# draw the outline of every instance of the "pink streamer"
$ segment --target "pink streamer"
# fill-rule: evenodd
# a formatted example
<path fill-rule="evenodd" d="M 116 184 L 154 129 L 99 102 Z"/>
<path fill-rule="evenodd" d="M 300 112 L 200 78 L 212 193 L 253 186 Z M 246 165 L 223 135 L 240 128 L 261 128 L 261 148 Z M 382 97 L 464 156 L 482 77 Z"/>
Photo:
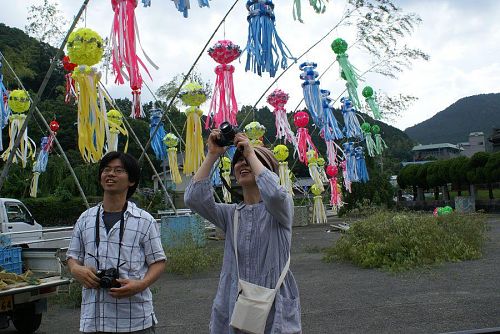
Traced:
<path fill-rule="evenodd" d="M 297 131 L 297 139 L 299 156 L 299 160 L 303 163 L 307 165 L 308 165 L 307 152 L 310 148 L 317 152 L 317 150 L 308 132 L 308 129 L 303 127 L 299 127 Z"/>
<path fill-rule="evenodd" d="M 214 116 L 210 119 L 210 115 L 206 118 L 205 127 L 207 130 L 211 125 L 218 128 L 220 124 L 226 121 L 235 126 L 237 125 L 236 115 L 238 111 L 238 107 L 234 91 L 233 77 L 234 65 L 223 64 L 216 67 L 215 72 L 217 76 L 209 114 Z"/>
<path fill-rule="evenodd" d="M 133 98 L 133 111 L 130 117 L 137 118 L 144 116 L 141 111 L 142 107 L 140 104 L 140 96 L 143 80 L 139 69 L 139 65 L 144 69 L 151 79 L 151 75 L 145 65 L 137 55 L 136 50 L 136 35 L 135 8 L 137 5 L 137 0 L 111 0 L 112 5 L 115 15 L 114 15 L 111 38 L 112 46 L 112 63 L 113 71 L 116 76 L 115 83 L 120 84 L 124 84 L 124 77 L 129 80 L 130 86 L 132 90 Z M 123 72 L 123 67 L 126 68 L 128 75 Z"/>
<path fill-rule="evenodd" d="M 345 160 L 341 162 L 341 166 L 343 175 L 344 182 L 344 186 L 349 193 L 352 193 L 351 186 L 351 182 L 348 180 L 347 169 L 346 161 Z"/>

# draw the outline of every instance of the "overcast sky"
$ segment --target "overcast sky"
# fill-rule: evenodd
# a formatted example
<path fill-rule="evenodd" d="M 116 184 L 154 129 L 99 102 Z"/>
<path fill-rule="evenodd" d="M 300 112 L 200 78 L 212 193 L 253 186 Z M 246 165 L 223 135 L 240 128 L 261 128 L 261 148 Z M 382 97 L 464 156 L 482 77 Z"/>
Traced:
<path fill-rule="evenodd" d="M 415 95 L 419 100 L 398 119 L 390 123 L 401 130 L 428 119 L 462 97 L 483 93 L 498 93 L 500 89 L 500 46 L 498 34 L 500 30 L 500 1 L 492 0 L 442 0 L 403 0 L 395 2 L 407 12 L 415 12 L 424 20 L 407 42 L 409 46 L 419 48 L 430 54 L 431 60 L 427 62 L 421 61 L 415 63 L 413 69 L 402 74 L 395 80 L 377 75 L 367 77 L 367 83 L 392 95 L 401 93 Z M 142 43 L 146 52 L 161 68 L 157 71 L 151 68 L 153 80 L 145 79 L 154 92 L 162 84 L 169 81 L 174 75 L 187 72 L 216 26 L 234 0 L 211 0 L 211 8 L 198 8 L 196 0 L 191 0 L 192 6 L 187 19 L 177 12 L 172 1 L 152 0 L 152 6 L 148 8 L 138 6 L 136 11 Z M 292 15 L 292 0 L 275 0 L 275 7 L 277 31 L 296 57 L 334 26 L 342 12 L 344 1 L 333 0 L 329 2 L 326 13 L 318 16 L 308 5 L 306 0 L 302 0 L 304 24 L 294 21 Z M 234 79 L 237 99 L 240 105 L 253 105 L 272 80 L 267 73 L 260 77 L 250 72 L 244 73 L 244 57 L 241 62 L 233 62 L 236 68 Z M 246 44 L 247 28 L 245 1 L 240 0 L 210 45 L 225 37 L 244 48 Z M 105 37 L 109 35 L 113 14 L 109 0 L 91 0 L 86 15 L 86 26 L 95 30 Z M 9 2 L 9 6 L 2 6 L 0 21 L 6 25 L 24 29 L 28 6 L 43 1 L 20 0 Z M 309 53 L 304 59 L 317 62 L 320 74 L 335 57 L 329 46 L 332 40 L 341 36 L 349 42 L 350 32 L 343 30 L 332 32 L 328 38 Z M 287 109 L 293 110 L 302 97 L 300 72 L 297 66 L 288 71 L 275 86 L 291 94 Z M 343 84 L 338 78 L 338 68 L 336 64 L 322 79 L 322 87 L 332 91 L 332 96 L 336 97 L 343 89 Z M 205 52 L 195 69 L 208 81 L 215 82 L 214 68 L 217 64 Z M 68 20 L 75 15 L 82 1 L 68 0 L 59 0 L 60 8 Z M 110 79 L 107 84 L 113 97 L 129 97 L 130 89 L 126 86 L 116 87 Z M 354 50 L 349 52 L 349 58 L 362 72 L 369 65 L 363 62 L 363 55 Z M 152 95 L 143 91 L 143 102 L 149 101 Z M 206 102 L 202 109 L 207 110 L 209 106 Z M 265 105 L 264 99 L 259 105 Z"/>

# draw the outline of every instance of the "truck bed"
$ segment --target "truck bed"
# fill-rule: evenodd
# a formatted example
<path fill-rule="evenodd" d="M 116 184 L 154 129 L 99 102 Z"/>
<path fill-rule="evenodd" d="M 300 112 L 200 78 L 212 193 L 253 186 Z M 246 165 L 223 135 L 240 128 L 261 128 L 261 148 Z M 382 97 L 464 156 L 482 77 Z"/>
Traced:
<path fill-rule="evenodd" d="M 20 293 L 34 291 L 45 288 L 70 284 L 71 280 L 67 278 L 57 277 L 49 277 L 40 279 L 41 284 L 35 285 L 30 285 L 24 282 L 7 286 L 4 290 L 0 290 L 0 297 L 5 296 L 14 295 Z"/>

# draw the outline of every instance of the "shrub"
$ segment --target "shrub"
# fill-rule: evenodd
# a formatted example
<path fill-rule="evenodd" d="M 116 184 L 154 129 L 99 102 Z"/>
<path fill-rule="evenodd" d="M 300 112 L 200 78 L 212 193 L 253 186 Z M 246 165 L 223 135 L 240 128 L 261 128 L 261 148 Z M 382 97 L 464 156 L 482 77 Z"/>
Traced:
<path fill-rule="evenodd" d="M 45 227 L 50 226 L 72 226 L 76 221 L 82 212 L 86 210 L 86 208 L 81 198 L 69 198 L 46 197 L 44 198 L 26 198 L 22 200 L 38 223 Z"/>
<path fill-rule="evenodd" d="M 168 248 L 164 246 L 167 259 L 167 265 L 166 270 L 169 272 L 189 277 L 196 273 L 206 271 L 214 267 L 218 267 L 222 260 L 222 250 L 218 248 L 211 248 L 206 246 L 200 247 L 193 241 L 191 237 L 186 237 L 184 243 L 183 241 L 181 246 Z"/>
<path fill-rule="evenodd" d="M 352 224 L 348 232 L 338 240 L 334 246 L 325 250 L 324 261 L 329 262 L 336 260 L 348 261 L 365 268 L 380 268 L 394 272 L 408 270 L 416 267 L 449 261 L 453 262 L 476 259 L 482 257 L 482 248 L 485 238 L 486 225 L 484 216 L 479 214 L 465 215 L 454 213 L 436 218 L 430 215 L 406 212 L 402 213 L 393 213 L 385 211 L 381 211 L 365 219 Z"/>

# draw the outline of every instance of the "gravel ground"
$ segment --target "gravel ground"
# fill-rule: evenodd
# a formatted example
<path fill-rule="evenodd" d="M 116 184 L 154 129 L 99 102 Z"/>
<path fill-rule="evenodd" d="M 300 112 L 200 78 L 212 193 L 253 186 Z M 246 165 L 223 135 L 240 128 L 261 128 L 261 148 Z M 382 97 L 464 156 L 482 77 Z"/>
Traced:
<path fill-rule="evenodd" d="M 484 256 L 481 260 L 447 264 L 402 274 L 392 274 L 376 270 L 361 269 L 350 264 L 340 263 L 325 264 L 321 261 L 322 255 L 318 250 L 331 244 L 340 237 L 338 232 L 329 232 L 327 226 L 295 227 L 293 244 L 291 268 L 298 282 L 301 294 L 303 333 L 439 333 L 479 328 L 500 327 L 500 267 L 498 263 L 500 256 L 500 216 L 490 216 L 488 236 Z M 165 273 L 155 285 L 155 308 L 159 322 L 157 333 L 207 333 L 211 306 L 218 282 L 218 267 L 210 272 L 199 274 L 189 279 Z M 78 333 L 79 309 L 49 304 L 49 310 L 44 316 L 39 334 L 57 334 Z M 223 247 L 223 241 L 210 241 L 212 247 Z M 15 333 L 12 327 L 0 333 Z"/>

